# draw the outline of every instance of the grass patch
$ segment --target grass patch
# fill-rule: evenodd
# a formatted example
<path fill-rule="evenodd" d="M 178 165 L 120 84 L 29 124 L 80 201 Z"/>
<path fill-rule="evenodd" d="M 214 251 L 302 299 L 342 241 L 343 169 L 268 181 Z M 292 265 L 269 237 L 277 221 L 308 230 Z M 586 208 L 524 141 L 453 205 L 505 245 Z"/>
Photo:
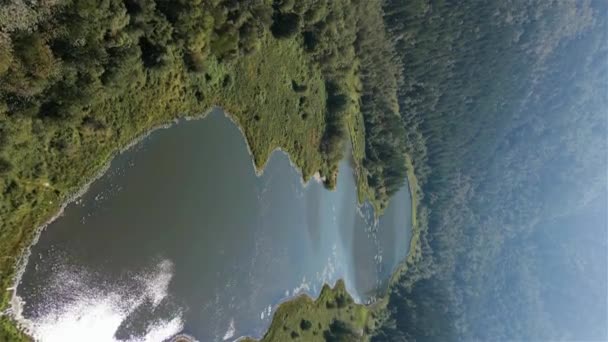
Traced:
<path fill-rule="evenodd" d="M 369 187 L 367 180 L 367 172 L 363 165 L 365 158 L 365 127 L 360 104 L 360 96 L 362 89 L 361 81 L 358 76 L 359 67 L 358 62 L 351 68 L 345 82 L 349 99 L 350 105 L 346 113 L 346 124 L 348 132 L 352 162 L 356 173 L 358 203 L 362 203 L 366 201 L 370 201 L 375 209 L 379 210 L 379 205 L 375 202 L 374 193 Z"/>
<path fill-rule="evenodd" d="M 336 326 L 345 325 L 349 331 L 350 336 L 356 336 L 356 341 L 364 341 L 368 340 L 366 327 L 369 315 L 367 306 L 354 303 L 352 299 L 345 289 L 343 281 L 339 280 L 333 289 L 325 284 L 319 296 L 315 301 L 306 295 L 302 295 L 281 304 L 273 316 L 273 320 L 267 332 L 259 342 L 289 341 L 324 341 L 331 340 L 332 335 L 336 336 Z M 254 342 L 258 340 L 248 338 L 243 341 Z"/>
<path fill-rule="evenodd" d="M 297 40 L 281 40 L 269 39 L 264 41 L 262 53 L 255 54 L 239 60 L 234 69 L 234 85 L 228 88 L 215 102 L 221 104 L 227 111 L 235 116 L 243 129 L 253 153 L 256 166 L 262 168 L 273 150 L 278 147 L 287 151 L 294 162 L 302 170 L 303 178 L 307 181 L 316 171 L 328 171 L 319 150 L 319 146 L 325 126 L 324 117 L 326 93 L 321 72 L 312 66 Z M 300 86 L 294 88 L 294 83 Z"/>

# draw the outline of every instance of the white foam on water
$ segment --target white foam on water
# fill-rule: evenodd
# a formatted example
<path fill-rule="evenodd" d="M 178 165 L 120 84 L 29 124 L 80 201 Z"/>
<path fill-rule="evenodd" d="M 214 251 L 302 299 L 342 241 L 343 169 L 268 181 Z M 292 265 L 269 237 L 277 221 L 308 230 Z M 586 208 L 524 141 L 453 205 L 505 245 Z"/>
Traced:
<path fill-rule="evenodd" d="M 146 295 L 151 300 L 154 307 L 157 307 L 160 303 L 168 294 L 168 287 L 173 275 L 173 264 L 168 260 L 163 260 L 157 264 L 155 272 L 142 275 L 138 277 L 139 281 L 145 285 Z"/>
<path fill-rule="evenodd" d="M 339 265 L 338 260 L 338 256 L 337 245 L 333 243 L 331 255 L 327 258 L 327 262 L 322 270 L 316 274 L 318 282 L 323 283 L 331 283 L 335 280 L 337 271 L 337 265 Z"/>
<path fill-rule="evenodd" d="M 267 306 L 269 307 L 264 308 L 260 314 L 260 318 L 261 320 L 270 319 L 273 317 L 271 316 L 272 310 L 272 306 L 270 305 Z"/>
<path fill-rule="evenodd" d="M 31 328 L 34 338 L 41 341 L 55 342 L 68 341 L 80 341 L 84 339 L 91 341 L 115 341 L 114 334 L 128 313 L 121 309 L 117 304 L 120 303 L 120 296 L 116 295 L 109 295 L 109 296 L 98 298 L 87 298 L 79 300 L 69 306 L 62 312 L 51 312 L 32 322 Z"/>
<path fill-rule="evenodd" d="M 227 330 L 223 337 L 223 341 L 233 338 L 236 332 L 234 319 L 231 319 Z"/>
<path fill-rule="evenodd" d="M 128 316 L 144 303 L 151 303 L 156 308 L 168 295 L 168 286 L 173 274 L 173 264 L 168 260 L 163 260 L 150 270 L 130 279 L 136 283 L 129 286 L 117 284 L 108 290 L 99 287 L 86 271 L 70 269 L 64 265 L 60 265 L 48 287 L 52 295 L 45 297 L 43 303 L 37 303 L 36 312 L 30 317 L 23 317 L 19 311 L 17 319 L 35 340 L 47 342 L 96 341 L 118 341 L 114 335 Z M 148 326 L 144 335 L 131 338 L 127 341 L 163 341 L 180 332 L 184 326 L 182 316 L 179 312 L 170 319 L 158 319 Z M 127 290 L 135 288 L 138 290 Z"/>
<path fill-rule="evenodd" d="M 306 277 L 303 277 L 301 283 L 296 287 L 292 290 L 292 295 L 295 296 L 302 293 L 310 292 L 311 288 L 311 285 L 308 281 L 307 283 Z"/>
<path fill-rule="evenodd" d="M 183 330 L 184 325 L 181 317 L 176 317 L 168 321 L 163 321 L 156 324 L 151 327 L 147 332 L 143 339 L 139 339 L 133 340 L 139 342 L 153 342 L 164 341 L 171 337 L 176 335 Z"/>

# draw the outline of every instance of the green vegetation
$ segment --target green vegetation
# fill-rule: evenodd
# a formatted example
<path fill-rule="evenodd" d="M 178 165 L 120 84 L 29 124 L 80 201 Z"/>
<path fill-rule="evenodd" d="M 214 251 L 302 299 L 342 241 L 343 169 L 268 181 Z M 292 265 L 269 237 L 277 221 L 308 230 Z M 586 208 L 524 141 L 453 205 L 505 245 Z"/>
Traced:
<path fill-rule="evenodd" d="M 329 188 L 335 186 L 338 162 L 343 158 L 349 138 L 358 175 L 360 200 L 370 200 L 380 212 L 405 175 L 398 136 L 382 142 L 381 134 L 389 129 L 399 130 L 396 97 L 397 72 L 387 62 L 375 63 L 391 48 L 383 24 L 380 3 L 353 0 L 323 1 L 254 0 L 248 1 L 216 0 L 63 0 L 34 3 L 16 0 L 0 2 L 0 284 L 4 290 L 11 285 L 19 254 L 30 243 L 36 228 L 56 214 L 63 202 L 99 172 L 115 153 L 152 128 L 169 123 L 183 115 L 200 116 L 214 106 L 222 106 L 242 128 L 251 149 L 256 166 L 262 168 L 271 152 L 278 147 L 286 150 L 306 180 L 318 171 Z M 1 316 L 0 339 L 23 339 L 6 316 Z M 3 290 L 0 309 L 7 309 L 12 292 Z M 344 328 L 338 323 L 333 327 L 338 331 Z"/>
<path fill-rule="evenodd" d="M 411 161 L 419 189 L 413 192 L 417 203 L 415 230 L 409 258 L 394 280 L 382 328 L 376 331 L 373 341 L 446 340 L 605 340 L 608 336 L 606 329 L 606 235 L 606 115 L 608 86 L 606 1 L 520 1 L 502 2 L 417 0 L 413 1 L 390 0 L 385 3 L 385 20 L 403 67 L 398 99 L 406 131 L 406 149 Z"/>
<path fill-rule="evenodd" d="M 101 169 L 114 153 L 147 130 L 185 115 L 197 115 L 215 105 L 224 107 L 240 125 L 248 141 L 257 167 L 262 167 L 273 149 L 280 147 L 288 152 L 306 180 L 319 171 L 329 188 L 336 185 L 337 167 L 350 141 L 360 200 L 370 200 L 379 214 L 407 177 L 412 190 L 413 230 L 409 257 L 391 280 L 390 294 L 371 308 L 351 304 L 341 285 L 333 290 L 325 288 L 317 301 L 302 296 L 281 306 L 264 340 L 353 340 L 371 337 L 374 341 L 427 340 L 501 340 L 606 339 L 606 297 L 605 230 L 598 233 L 594 226 L 605 226 L 606 142 L 608 8 L 605 1 L 508 1 L 387 0 L 383 2 L 355 0 L 193 0 L 64 0 L 33 3 L 17 0 L 0 2 L 0 285 L 9 287 L 19 252 L 30 243 L 35 228 L 54 215 L 63 201 Z M 23 338 L 3 315 L 0 339 L 16 340 Z M 11 293 L 3 292 L 0 308 L 6 307 Z"/>
<path fill-rule="evenodd" d="M 353 300 L 347 292 L 342 281 L 338 281 L 333 289 L 325 285 L 317 299 L 313 300 L 304 294 L 280 305 L 274 315 L 273 320 L 269 329 L 260 342 L 281 341 L 325 341 L 329 342 L 348 341 L 364 341 L 369 339 L 368 334 L 367 322 L 370 314 L 366 306 L 354 303 Z M 251 342 L 256 341 L 249 338 Z"/>

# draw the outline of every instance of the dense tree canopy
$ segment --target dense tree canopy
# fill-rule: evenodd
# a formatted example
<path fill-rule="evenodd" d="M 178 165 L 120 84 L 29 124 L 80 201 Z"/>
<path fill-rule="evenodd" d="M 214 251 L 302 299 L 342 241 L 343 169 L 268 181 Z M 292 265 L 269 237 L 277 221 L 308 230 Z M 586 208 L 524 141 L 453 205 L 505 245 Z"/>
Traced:
<path fill-rule="evenodd" d="M 608 337 L 606 329 L 606 135 L 608 99 L 607 32 L 606 1 L 519 1 L 497 2 L 469 1 L 393 1 L 385 3 L 385 19 L 403 66 L 403 81 L 398 98 L 407 133 L 407 153 L 411 155 L 417 179 L 422 186 L 418 211 L 421 256 L 408 262 L 407 269 L 391 292 L 389 306 L 391 316 L 376 336 L 376 340 L 604 340 Z"/>

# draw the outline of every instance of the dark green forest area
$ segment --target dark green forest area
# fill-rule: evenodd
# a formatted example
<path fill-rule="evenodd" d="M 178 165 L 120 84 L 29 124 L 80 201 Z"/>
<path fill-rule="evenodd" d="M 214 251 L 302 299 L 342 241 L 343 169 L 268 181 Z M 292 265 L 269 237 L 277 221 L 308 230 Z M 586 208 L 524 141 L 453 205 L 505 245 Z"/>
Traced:
<path fill-rule="evenodd" d="M 607 340 L 606 187 L 606 144 L 608 80 L 608 4 L 604 1 L 489 1 L 389 0 L 384 5 L 386 23 L 404 70 L 398 98 L 407 133 L 407 152 L 412 158 L 421 192 L 417 217 L 422 255 L 410 259 L 390 294 L 389 315 L 374 341 L 523 340 Z"/>

